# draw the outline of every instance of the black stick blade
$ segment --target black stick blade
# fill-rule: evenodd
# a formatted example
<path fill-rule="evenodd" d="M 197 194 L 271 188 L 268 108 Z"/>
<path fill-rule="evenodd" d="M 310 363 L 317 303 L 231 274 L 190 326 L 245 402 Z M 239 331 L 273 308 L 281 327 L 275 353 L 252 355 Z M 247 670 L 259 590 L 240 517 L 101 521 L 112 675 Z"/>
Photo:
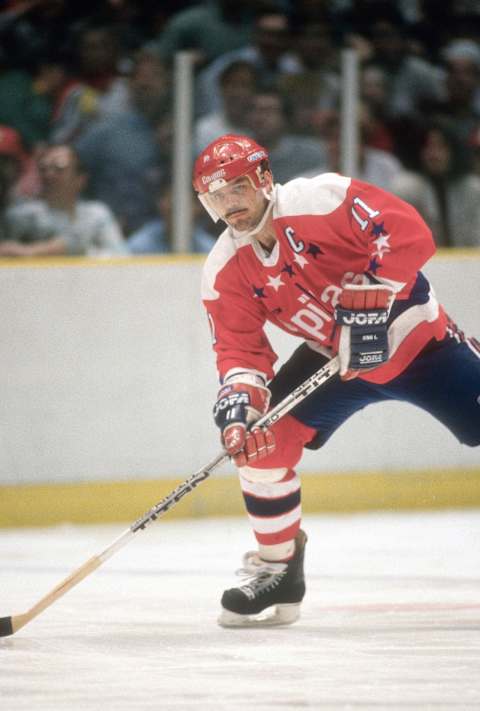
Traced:
<path fill-rule="evenodd" d="M 4 617 L 0 619 L 0 637 L 4 637 L 9 636 L 13 634 L 12 619 L 11 617 Z"/>

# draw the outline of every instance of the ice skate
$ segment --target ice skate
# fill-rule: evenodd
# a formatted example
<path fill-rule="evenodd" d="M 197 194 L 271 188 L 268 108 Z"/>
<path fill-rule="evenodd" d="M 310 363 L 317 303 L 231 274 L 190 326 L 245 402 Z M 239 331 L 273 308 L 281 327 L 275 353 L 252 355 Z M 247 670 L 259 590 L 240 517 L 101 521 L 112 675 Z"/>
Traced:
<path fill-rule="evenodd" d="M 236 573 L 247 580 L 244 585 L 226 590 L 221 598 L 222 611 L 218 621 L 221 626 L 228 627 L 267 626 L 292 624 L 299 618 L 301 602 L 305 593 L 304 568 L 304 553 L 307 536 L 301 529 L 295 540 L 295 554 L 287 563 L 268 562 L 260 559 L 258 552 L 247 552 L 243 559 L 244 566 Z"/>

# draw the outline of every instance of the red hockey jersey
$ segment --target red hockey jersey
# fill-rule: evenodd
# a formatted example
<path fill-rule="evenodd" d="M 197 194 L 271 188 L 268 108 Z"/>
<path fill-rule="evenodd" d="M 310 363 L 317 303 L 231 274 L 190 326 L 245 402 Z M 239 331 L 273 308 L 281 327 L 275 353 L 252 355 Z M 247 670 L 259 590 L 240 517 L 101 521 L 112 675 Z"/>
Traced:
<path fill-rule="evenodd" d="M 267 255 L 254 237 L 234 237 L 230 229 L 225 230 L 208 256 L 204 268 L 202 283 L 202 297 L 209 316 L 220 379 L 238 369 L 255 371 L 268 380 L 274 375 L 273 366 L 277 359 L 263 328 L 267 321 L 290 333 L 307 341 L 311 347 L 328 356 L 333 356 L 334 311 L 340 292 L 346 283 L 383 283 L 393 288 L 397 295 L 390 314 L 388 330 L 390 358 L 387 363 L 361 375 L 362 379 L 377 383 L 387 382 L 402 372 L 431 338 L 439 340 L 445 335 L 447 318 L 421 268 L 436 251 L 431 232 L 414 208 L 395 196 L 372 185 L 332 173 L 326 173 L 313 178 L 298 178 L 274 188 L 273 219 L 277 242 L 271 254 Z"/>

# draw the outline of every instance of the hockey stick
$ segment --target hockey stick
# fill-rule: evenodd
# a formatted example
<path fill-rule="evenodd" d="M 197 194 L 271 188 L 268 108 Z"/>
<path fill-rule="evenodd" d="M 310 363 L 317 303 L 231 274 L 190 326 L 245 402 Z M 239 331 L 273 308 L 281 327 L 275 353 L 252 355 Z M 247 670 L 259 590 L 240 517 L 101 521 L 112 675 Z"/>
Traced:
<path fill-rule="evenodd" d="M 229 459 L 229 455 L 223 450 L 215 459 L 188 478 L 173 491 L 137 520 L 106 548 L 100 553 L 92 557 L 73 572 L 27 611 L 21 614 L 0 618 L 0 637 L 12 635 L 36 617 L 43 611 L 90 574 L 111 557 L 121 548 L 139 531 L 144 529 L 152 522 L 163 515 L 179 501 L 184 496 L 196 488 L 198 484 L 207 479 L 213 471 Z M 278 404 L 256 422 L 257 426 L 267 427 L 272 425 L 338 372 L 339 368 L 338 357 L 335 357 L 296 388 Z"/>

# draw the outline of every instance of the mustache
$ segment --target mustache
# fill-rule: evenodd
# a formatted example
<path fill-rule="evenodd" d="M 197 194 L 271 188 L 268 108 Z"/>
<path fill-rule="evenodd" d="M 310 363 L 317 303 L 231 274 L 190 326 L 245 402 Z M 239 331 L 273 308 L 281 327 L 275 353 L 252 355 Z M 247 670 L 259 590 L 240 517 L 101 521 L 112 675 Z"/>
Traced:
<path fill-rule="evenodd" d="M 226 214 L 226 217 L 229 217 L 234 214 L 245 211 L 246 208 L 242 208 L 238 207 L 240 208 L 233 208 L 229 210 Z"/>

